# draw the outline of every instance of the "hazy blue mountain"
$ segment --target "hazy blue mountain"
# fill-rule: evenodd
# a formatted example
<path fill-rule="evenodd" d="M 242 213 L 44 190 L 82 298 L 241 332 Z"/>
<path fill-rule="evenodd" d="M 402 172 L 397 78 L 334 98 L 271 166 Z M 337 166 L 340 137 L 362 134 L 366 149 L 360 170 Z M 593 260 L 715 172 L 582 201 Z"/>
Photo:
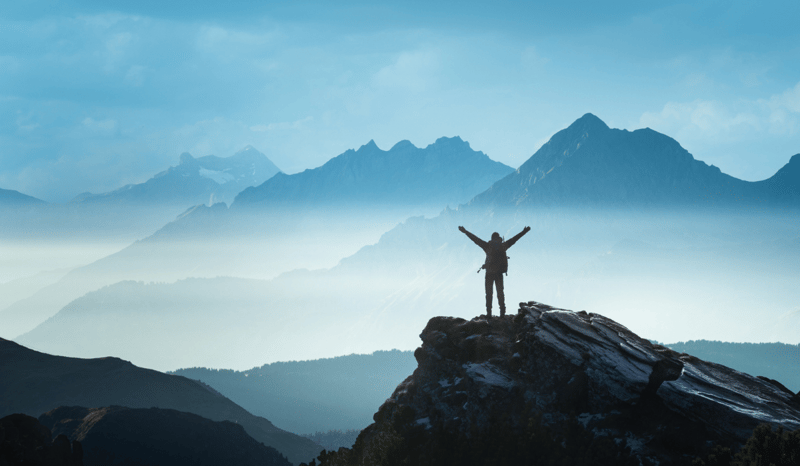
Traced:
<path fill-rule="evenodd" d="M 281 209 L 268 202 L 259 202 L 250 209 L 228 209 L 222 202 L 210 206 L 198 205 L 177 213 L 178 204 L 169 204 L 172 210 L 147 207 L 134 211 L 128 208 L 134 200 L 165 198 L 175 189 L 183 193 L 195 192 L 186 187 L 207 187 L 212 181 L 199 175 L 201 168 L 225 174 L 224 161 L 231 159 L 266 158 L 250 149 L 228 159 L 183 157 L 182 163 L 145 183 L 100 196 L 85 196 L 70 206 L 78 211 L 96 211 L 99 219 L 87 223 L 102 229 L 112 216 L 125 225 L 127 234 L 145 231 L 170 214 L 173 220 L 143 239 L 110 256 L 75 270 L 51 287 L 0 310 L 0 316 L 10 323 L 1 335 L 11 339 L 30 330 L 73 300 L 92 290 L 124 280 L 171 281 L 189 277 L 240 276 L 269 279 L 282 272 L 298 268 L 331 267 L 363 246 L 377 241 L 382 234 L 411 215 L 438 213 L 449 202 L 463 202 L 512 170 L 475 151 L 459 138 L 443 138 L 425 149 L 418 149 L 406 141 L 398 143 L 391 151 L 381 151 L 372 143 L 356 151 L 348 151 L 322 167 L 295 175 L 279 175 L 280 180 L 289 180 L 283 200 L 301 209 Z M 194 200 L 201 203 L 210 195 L 201 189 L 202 199 Z M 388 187 L 389 196 L 378 196 L 384 187 Z M 272 189 L 279 185 L 264 183 L 261 188 Z M 113 202 L 128 203 L 120 210 Z M 340 188 L 343 198 L 331 193 Z"/>
<path fill-rule="evenodd" d="M 757 183 L 764 199 L 770 201 L 781 204 L 797 205 L 800 201 L 800 154 L 796 154 L 791 158 L 789 162 L 774 175 L 768 179 Z"/>
<path fill-rule="evenodd" d="M 36 293 L 38 291 L 57 282 L 66 275 L 69 271 L 68 269 L 60 269 L 56 270 L 44 271 L 34 275 L 9 281 L 9 282 L 0 284 L 0 312 L 9 306 Z"/>
<path fill-rule="evenodd" d="M 485 239 L 495 230 L 507 239 L 529 224 L 533 230 L 512 249 L 505 295 L 511 311 L 517 295 L 528 294 L 564 307 L 594 310 L 633 324 L 642 335 L 666 341 L 701 339 L 796 342 L 796 304 L 800 291 L 794 284 L 800 277 L 800 240 L 796 227 L 800 211 L 722 208 L 715 212 L 686 210 L 683 203 L 668 209 L 632 209 L 552 207 L 514 210 L 514 198 L 503 204 L 510 212 L 491 211 L 476 203 L 443 210 L 436 218 L 413 217 L 347 253 L 339 239 L 359 240 L 365 224 L 374 227 L 375 217 L 354 209 L 344 215 L 331 208 L 328 217 L 300 212 L 292 224 L 269 207 L 253 218 L 261 219 L 244 225 L 254 233 L 244 242 L 226 224 L 235 208 L 198 206 L 154 235 L 100 261 L 69 273 L 62 280 L 0 314 L 7 321 L 25 321 L 10 338 L 31 330 L 22 340 L 60 354 L 91 355 L 88 350 L 124 354 L 137 361 L 155 361 L 163 368 L 197 366 L 246 368 L 259 363 L 296 358 L 314 359 L 326 354 L 368 353 L 378 349 L 414 349 L 420 327 L 444 305 L 457 309 L 466 318 L 483 313 L 483 275 L 476 274 L 485 254 L 456 229 L 460 224 Z M 188 276 L 225 276 L 261 277 L 237 286 L 207 280 L 193 293 L 185 283 L 154 285 L 115 285 L 92 295 L 86 293 L 123 280 L 170 282 Z M 75 339 L 53 322 L 43 322 L 58 313 L 75 332 L 88 335 L 102 323 L 115 329 L 92 339 Z M 161 324 L 140 329 L 153 337 L 148 346 L 125 336 L 141 322 L 148 322 L 152 315 Z M 163 350 L 201 339 L 205 330 L 214 333 L 214 345 L 204 344 L 191 353 Z M 273 278 L 281 270 L 308 267 L 320 258 L 332 259 L 339 252 L 342 259 L 322 266 L 327 270 L 298 271 Z M 176 316 L 194 311 L 195 327 L 184 326 Z M 225 298 L 232 289 L 243 291 L 228 303 Z M 758 323 L 751 322 L 753 309 L 760 309 Z M 224 356 L 236 361 L 235 365 L 218 360 Z M 228 353 L 214 350 L 232 344 Z M 179 360 L 190 353 L 194 360 Z"/>
<path fill-rule="evenodd" d="M 26 195 L 14 190 L 0 189 L 0 216 L 2 216 L 2 221 L 0 221 L 0 238 L 5 239 L 10 239 L 20 236 L 24 237 L 30 235 L 33 226 L 38 222 L 40 218 L 49 216 L 53 210 L 53 206 L 44 201 L 31 196 Z"/>
<path fill-rule="evenodd" d="M 209 387 L 187 378 L 138 367 L 129 362 L 113 357 L 82 359 L 55 356 L 35 351 L 0 338 L 0 401 L 0 417 L 13 413 L 23 413 L 33 416 L 39 416 L 60 406 L 100 407 L 114 405 L 132 408 L 164 408 L 196 414 L 215 421 L 231 421 L 239 424 L 256 440 L 277 449 L 295 463 L 313 458 L 320 449 L 309 440 L 279 428 L 263 417 L 255 416 Z"/>
<path fill-rule="evenodd" d="M 348 448 L 352 447 L 361 431 L 362 430 L 351 429 L 342 431 L 337 429 L 323 432 L 316 432 L 312 434 L 304 434 L 303 436 L 310 439 L 328 451 L 338 451 L 339 448 L 343 447 Z"/>
<path fill-rule="evenodd" d="M 766 205 L 782 205 L 788 203 L 797 207 L 800 199 L 800 155 L 793 156 L 788 164 L 768 180 L 757 182 L 743 181 L 723 173 L 716 167 L 697 160 L 673 139 L 648 128 L 632 131 L 611 129 L 593 114 L 586 114 L 567 128 L 557 133 L 513 174 L 499 181 L 471 202 L 476 206 L 506 207 L 577 206 L 625 206 L 652 207 L 679 206 L 683 207 L 751 203 Z"/>
<path fill-rule="evenodd" d="M 349 278 L 326 275 L 322 272 L 300 272 L 283 275 L 270 281 L 226 277 L 186 279 L 171 283 L 120 282 L 85 294 L 66 305 L 32 330 L 14 339 L 19 343 L 40 351 L 77 357 L 97 357 L 108 354 L 115 354 L 142 366 L 166 370 L 195 366 L 245 368 L 280 360 L 310 360 L 333 354 L 367 353 L 393 344 L 393 339 L 380 331 L 370 332 L 368 311 L 393 291 L 395 283 L 361 282 L 366 288 L 355 296 L 346 287 Z M 313 341 L 312 345 L 304 345 L 303 341 Z"/>
<path fill-rule="evenodd" d="M 320 167 L 292 175 L 281 174 L 256 187 L 246 189 L 237 196 L 232 207 L 239 208 L 267 205 L 297 207 L 343 206 L 350 203 L 389 205 L 433 205 L 440 209 L 448 205 L 455 206 L 465 202 L 488 187 L 497 180 L 511 173 L 514 169 L 492 160 L 482 152 L 475 151 L 459 137 L 447 138 L 443 137 L 425 148 L 418 148 L 408 141 L 400 141 L 387 151 L 380 150 L 373 140 L 356 150 L 349 150 L 329 161 Z"/>
<path fill-rule="evenodd" d="M 14 190 L 8 190 L 0 188 L 0 207 L 7 207 L 40 206 L 47 204 L 46 202 L 31 196 L 26 195 Z"/>
<path fill-rule="evenodd" d="M 180 369 L 171 373 L 202 381 L 256 415 L 265 416 L 293 432 L 312 434 L 319 431 L 363 429 L 372 422 L 372 415 L 391 393 L 398 384 L 411 374 L 417 365 L 412 352 L 394 350 L 307 361 L 276 362 L 244 371 L 220 370 L 201 368 Z"/>
<path fill-rule="evenodd" d="M 157 174 L 144 183 L 128 185 L 111 192 L 100 194 L 83 193 L 72 200 L 73 204 L 88 205 L 101 203 L 110 204 L 180 204 L 185 208 L 198 204 L 212 204 L 218 202 L 231 202 L 236 195 L 245 188 L 261 184 L 281 171 L 265 156 L 250 145 L 230 157 L 222 158 L 212 155 L 196 158 L 188 153 L 181 154 L 179 164 Z"/>
<path fill-rule="evenodd" d="M 128 185 L 113 191 L 100 194 L 82 193 L 66 204 L 53 204 L 37 203 L 20 194 L 7 195 L 10 191 L 0 192 L 0 209 L 4 206 L 4 198 L 14 199 L 17 204 L 24 201 L 37 209 L 19 209 L 8 215 L 6 221 L 0 224 L 0 236 L 16 241 L 61 242 L 64 249 L 73 246 L 70 242 L 114 242 L 127 244 L 150 235 L 191 207 L 199 204 L 230 203 L 239 192 L 248 187 L 259 185 L 280 171 L 266 156 L 249 145 L 232 156 L 223 158 L 212 155 L 196 158 L 187 153 L 181 155 L 179 164 L 157 174 L 143 183 Z"/>

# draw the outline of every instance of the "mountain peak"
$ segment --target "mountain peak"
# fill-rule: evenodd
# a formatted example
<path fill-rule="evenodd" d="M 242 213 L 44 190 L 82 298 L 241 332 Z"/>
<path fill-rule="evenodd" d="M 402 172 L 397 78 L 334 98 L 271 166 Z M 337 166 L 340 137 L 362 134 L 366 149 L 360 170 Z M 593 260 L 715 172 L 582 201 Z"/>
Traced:
<path fill-rule="evenodd" d="M 416 146 L 408 140 L 402 140 L 398 142 L 389 150 L 391 151 L 402 150 L 411 148 L 416 149 Z"/>
<path fill-rule="evenodd" d="M 179 165 L 191 164 L 192 163 L 196 160 L 190 153 L 186 152 L 185 152 L 180 155 L 179 160 Z"/>
<path fill-rule="evenodd" d="M 267 157 L 254 147 L 248 144 L 243 148 L 235 153 L 230 157 L 258 157 L 262 156 Z"/>
<path fill-rule="evenodd" d="M 369 152 L 376 151 L 380 151 L 379 147 L 377 145 L 372 138 L 369 142 L 361 146 L 356 152 L 369 151 Z"/>
<path fill-rule="evenodd" d="M 568 130 L 572 129 L 589 130 L 587 129 L 603 130 L 607 130 L 610 128 L 599 118 L 591 113 L 586 113 L 581 117 L 571 124 L 568 128 Z"/>
<path fill-rule="evenodd" d="M 427 147 L 446 147 L 471 148 L 468 142 L 461 139 L 460 136 L 455 136 L 453 137 L 441 137 L 437 139 L 434 143 Z"/>

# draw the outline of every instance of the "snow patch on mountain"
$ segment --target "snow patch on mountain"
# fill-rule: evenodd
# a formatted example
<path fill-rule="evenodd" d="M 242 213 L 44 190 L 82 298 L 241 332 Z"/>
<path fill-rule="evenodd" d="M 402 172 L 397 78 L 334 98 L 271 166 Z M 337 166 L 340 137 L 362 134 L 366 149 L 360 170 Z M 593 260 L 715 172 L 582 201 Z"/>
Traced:
<path fill-rule="evenodd" d="M 233 180 L 236 178 L 230 174 L 223 171 L 218 171 L 206 169 L 201 167 L 199 170 L 199 176 L 210 179 L 215 182 L 221 185 Z"/>

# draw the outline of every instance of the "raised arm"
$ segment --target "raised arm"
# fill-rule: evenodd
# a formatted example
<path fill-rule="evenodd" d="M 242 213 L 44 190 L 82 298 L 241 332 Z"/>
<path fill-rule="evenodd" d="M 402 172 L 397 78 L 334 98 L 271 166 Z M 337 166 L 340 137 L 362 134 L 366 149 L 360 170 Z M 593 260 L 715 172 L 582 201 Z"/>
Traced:
<path fill-rule="evenodd" d="M 529 226 L 526 226 L 521 232 L 503 243 L 504 248 L 507 249 L 514 245 L 515 243 L 531 229 Z"/>
<path fill-rule="evenodd" d="M 470 232 L 466 230 L 463 226 L 459 226 L 458 229 L 465 234 L 477 245 L 483 249 L 485 249 L 488 245 L 487 243 L 476 236 Z"/>

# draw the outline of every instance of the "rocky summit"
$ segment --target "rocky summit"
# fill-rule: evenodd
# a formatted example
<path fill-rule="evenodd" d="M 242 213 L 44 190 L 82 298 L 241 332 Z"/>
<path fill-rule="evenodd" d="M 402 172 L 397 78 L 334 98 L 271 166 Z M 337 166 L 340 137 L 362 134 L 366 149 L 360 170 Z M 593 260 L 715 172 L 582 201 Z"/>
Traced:
<path fill-rule="evenodd" d="M 651 343 L 613 320 L 597 314 L 564 310 L 533 302 L 521 303 L 518 315 L 488 319 L 483 316 L 470 320 L 447 317 L 433 317 L 420 336 L 424 344 L 414 352 L 419 367 L 402 383 L 374 416 L 375 423 L 363 430 L 353 448 L 325 454 L 318 459 L 324 464 L 690 464 L 694 458 L 705 455 L 715 446 L 739 448 L 761 423 L 792 430 L 800 428 L 800 397 L 773 380 L 750 375 Z"/>

